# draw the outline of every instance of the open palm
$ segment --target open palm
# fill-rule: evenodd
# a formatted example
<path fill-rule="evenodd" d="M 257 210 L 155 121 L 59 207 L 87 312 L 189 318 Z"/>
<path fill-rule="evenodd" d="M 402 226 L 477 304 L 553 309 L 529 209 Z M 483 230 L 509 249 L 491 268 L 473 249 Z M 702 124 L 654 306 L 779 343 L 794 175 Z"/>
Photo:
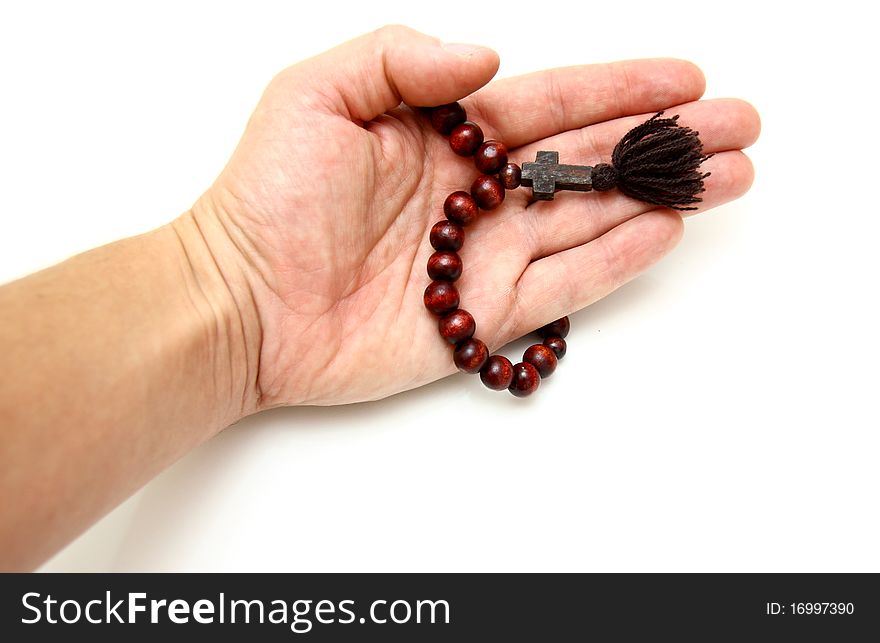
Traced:
<path fill-rule="evenodd" d="M 227 168 L 200 202 L 203 216 L 217 216 L 243 256 L 262 331 L 256 383 L 261 408 L 282 404 L 333 404 L 379 398 L 430 382 L 453 372 L 450 347 L 437 335 L 437 321 L 422 305 L 430 226 L 443 218 L 442 203 L 448 193 L 468 187 L 477 173 L 470 160 L 457 157 L 420 112 L 405 105 L 435 105 L 458 100 L 489 137 L 507 143 L 513 163 L 532 160 L 539 149 L 556 149 L 565 163 L 593 164 L 607 159 L 619 136 L 657 110 L 670 109 L 687 125 L 701 132 L 711 172 L 701 211 L 738 197 L 750 187 L 753 169 L 741 150 L 758 136 L 759 120 L 751 106 L 738 100 L 699 101 L 705 81 L 697 68 L 683 61 L 651 60 L 558 69 L 495 82 L 481 89 L 497 69 L 498 59 L 492 50 L 443 47 L 433 39 L 405 28 L 392 26 L 283 71 L 268 88 Z M 458 284 L 463 306 L 477 319 L 477 335 L 493 349 L 554 319 L 585 307 L 640 273 L 673 247 L 683 231 L 679 213 L 638 203 L 617 193 L 560 193 L 554 201 L 529 203 L 527 190 L 508 191 L 504 205 L 469 224 L 461 255 L 466 269 Z"/>

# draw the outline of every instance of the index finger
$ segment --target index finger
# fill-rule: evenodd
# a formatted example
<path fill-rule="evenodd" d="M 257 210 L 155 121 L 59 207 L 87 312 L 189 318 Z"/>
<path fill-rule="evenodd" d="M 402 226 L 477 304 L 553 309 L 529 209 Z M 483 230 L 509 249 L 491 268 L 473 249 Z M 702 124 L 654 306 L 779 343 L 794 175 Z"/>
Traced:
<path fill-rule="evenodd" d="M 557 134 L 607 120 L 635 114 L 659 111 L 677 105 L 699 99 L 705 90 L 705 78 L 697 66 L 685 60 L 659 58 L 558 68 L 495 81 L 461 102 L 492 138 L 501 139 L 510 149 Z"/>

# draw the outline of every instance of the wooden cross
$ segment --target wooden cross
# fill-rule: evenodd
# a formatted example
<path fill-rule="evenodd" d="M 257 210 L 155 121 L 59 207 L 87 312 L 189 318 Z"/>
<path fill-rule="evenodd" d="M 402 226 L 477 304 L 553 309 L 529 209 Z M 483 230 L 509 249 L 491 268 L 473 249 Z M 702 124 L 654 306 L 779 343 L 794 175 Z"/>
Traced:
<path fill-rule="evenodd" d="M 552 200 L 556 191 L 563 190 L 588 191 L 592 190 L 591 166 L 565 165 L 559 165 L 559 153 L 555 151 L 538 151 L 534 163 L 529 162 L 522 165 L 521 184 L 532 188 L 534 198 L 540 200 Z"/>

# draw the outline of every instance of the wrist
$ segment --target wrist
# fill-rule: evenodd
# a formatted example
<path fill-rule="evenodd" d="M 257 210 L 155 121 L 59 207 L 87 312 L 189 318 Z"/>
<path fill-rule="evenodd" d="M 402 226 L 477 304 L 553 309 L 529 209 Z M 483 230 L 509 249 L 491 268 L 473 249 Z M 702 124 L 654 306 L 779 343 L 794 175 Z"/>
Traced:
<path fill-rule="evenodd" d="M 262 334 L 249 267 L 245 257 L 230 237 L 220 218 L 203 198 L 194 207 L 160 230 L 175 249 L 174 255 L 182 275 L 182 284 L 186 291 L 190 316 L 201 345 L 201 354 L 212 377 L 205 383 L 215 404 L 217 431 L 260 409 L 259 370 Z"/>

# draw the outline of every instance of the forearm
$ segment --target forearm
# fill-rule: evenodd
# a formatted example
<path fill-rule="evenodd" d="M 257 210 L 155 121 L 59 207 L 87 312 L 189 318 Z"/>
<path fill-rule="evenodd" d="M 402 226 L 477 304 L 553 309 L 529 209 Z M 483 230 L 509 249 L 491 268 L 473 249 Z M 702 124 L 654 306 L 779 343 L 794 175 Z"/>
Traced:
<path fill-rule="evenodd" d="M 0 569 L 34 567 L 161 470 L 197 444 L 256 408 L 255 384 L 260 332 L 244 279 L 238 279 L 234 262 L 224 263 L 224 237 L 215 219 L 187 213 L 175 222 L 150 233 L 102 247 L 0 288 L 0 445 L 0 498 L 3 509 L 0 524 Z"/>

